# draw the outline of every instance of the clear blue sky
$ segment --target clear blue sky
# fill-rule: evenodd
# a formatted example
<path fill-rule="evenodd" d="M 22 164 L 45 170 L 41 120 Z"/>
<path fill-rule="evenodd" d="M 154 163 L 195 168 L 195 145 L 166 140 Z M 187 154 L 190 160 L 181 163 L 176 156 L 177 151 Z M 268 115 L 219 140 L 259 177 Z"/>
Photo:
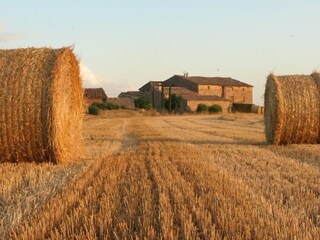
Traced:
<path fill-rule="evenodd" d="M 109 96 L 116 96 L 122 91 L 137 89 L 147 82 L 153 80 L 164 80 L 175 74 L 181 74 L 185 71 L 191 75 L 214 76 L 228 76 L 254 85 L 254 102 L 261 105 L 266 77 L 272 70 L 275 74 L 309 74 L 314 70 L 320 70 L 320 13 L 320 0 L 271 0 L 267 1 L 241 0 L 192 0 L 165 0 L 161 1 L 149 0 L 124 1 L 80 0 L 30 1 L 0 0 L 0 48 L 39 47 L 47 46 L 55 48 L 74 45 L 75 52 L 80 58 L 85 86 L 103 86 Z"/>

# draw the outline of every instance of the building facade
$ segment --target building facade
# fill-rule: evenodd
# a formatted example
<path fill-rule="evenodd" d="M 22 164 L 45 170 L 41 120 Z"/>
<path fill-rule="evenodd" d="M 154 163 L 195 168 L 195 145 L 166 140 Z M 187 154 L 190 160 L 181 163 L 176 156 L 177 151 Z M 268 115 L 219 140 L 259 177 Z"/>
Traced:
<path fill-rule="evenodd" d="M 195 92 L 182 87 L 167 87 L 163 87 L 163 97 L 164 101 L 169 98 L 169 92 L 171 88 L 171 94 L 175 94 L 183 98 L 183 102 L 181 112 L 195 112 L 197 108 L 200 103 L 210 106 L 217 104 L 221 106 L 224 113 L 228 112 L 230 108 L 230 101 L 226 99 L 223 99 L 217 96 L 202 95 L 204 96 L 199 95 Z M 157 111 L 161 111 L 162 107 L 162 94 L 162 89 L 154 88 L 153 91 L 147 92 L 145 96 L 151 101 L 153 106 Z"/>
<path fill-rule="evenodd" d="M 85 88 L 84 91 L 84 98 L 85 108 L 88 108 L 91 104 L 95 102 L 100 103 L 104 101 L 107 101 L 107 96 L 103 88 Z"/>
<path fill-rule="evenodd" d="M 216 104 L 221 105 L 223 112 L 229 112 L 233 103 L 242 104 L 252 104 L 253 96 L 252 97 L 253 86 L 235 79 L 224 77 L 209 77 L 181 75 L 175 75 L 170 78 L 162 82 L 158 81 L 151 81 L 147 83 L 138 90 L 152 102 L 154 108 L 158 110 L 162 110 L 163 101 L 169 97 L 169 88 L 171 88 L 171 94 L 183 97 L 185 102 L 183 111 L 188 111 L 192 112 L 195 111 L 200 103 L 210 106 Z"/>
<path fill-rule="evenodd" d="M 227 99 L 232 103 L 241 103 L 252 104 L 253 98 L 253 86 L 235 79 L 223 77 L 215 77 L 187 76 L 175 75 L 163 82 L 163 86 L 183 87 L 196 92 L 201 96 L 217 96 L 223 99 Z"/>

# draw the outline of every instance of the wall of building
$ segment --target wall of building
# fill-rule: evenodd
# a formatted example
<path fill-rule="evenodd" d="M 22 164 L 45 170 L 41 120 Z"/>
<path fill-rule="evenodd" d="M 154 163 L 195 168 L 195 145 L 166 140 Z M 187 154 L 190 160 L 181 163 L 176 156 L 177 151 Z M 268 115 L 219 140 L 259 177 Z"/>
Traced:
<path fill-rule="evenodd" d="M 113 103 L 121 107 L 122 106 L 127 107 L 125 108 L 131 109 L 135 108 L 134 101 L 134 99 L 132 98 L 108 98 L 107 102 L 109 103 Z"/>
<path fill-rule="evenodd" d="M 198 84 L 195 83 L 187 80 L 188 79 L 184 79 L 181 77 L 177 76 L 173 76 L 173 77 L 169 79 L 164 82 L 164 86 L 169 87 L 169 86 L 176 87 L 183 87 L 188 89 L 192 91 L 198 92 Z"/>
<path fill-rule="evenodd" d="M 193 112 L 196 111 L 197 108 L 199 104 L 206 104 L 207 106 L 211 106 L 215 104 L 217 104 L 221 106 L 222 107 L 222 111 L 223 113 L 227 113 L 229 110 L 230 106 L 230 102 L 228 101 L 209 100 L 205 101 L 201 100 L 187 100 L 187 106 L 188 110 Z"/>
<path fill-rule="evenodd" d="M 233 103 L 243 103 L 252 104 L 253 98 L 252 91 L 252 87 L 246 87 L 224 86 L 222 90 L 222 97 L 229 100 Z"/>
<path fill-rule="evenodd" d="M 197 108 L 199 103 L 205 104 L 209 106 L 216 104 L 220 105 L 222 107 L 223 113 L 227 113 L 228 112 L 230 107 L 230 103 L 229 101 L 209 100 L 206 101 L 202 100 L 186 100 L 183 104 L 182 108 L 182 112 L 185 111 L 192 112 L 196 111 Z M 154 108 L 158 111 L 160 112 L 161 110 L 161 91 L 157 90 L 155 90 L 154 93 Z M 152 95 L 152 91 L 149 91 L 145 96 L 151 103 L 153 98 Z"/>
<path fill-rule="evenodd" d="M 86 110 L 92 103 L 96 102 L 97 103 L 102 103 L 102 99 L 98 98 L 94 99 L 84 98 L 84 102 L 85 108 Z"/>
<path fill-rule="evenodd" d="M 198 94 L 201 95 L 209 95 L 211 96 L 216 95 L 220 97 L 222 96 L 222 86 L 216 85 L 198 85 Z"/>
<path fill-rule="evenodd" d="M 144 95 L 153 105 L 154 109 L 158 111 L 159 112 L 161 112 L 162 108 L 161 103 L 161 90 L 159 90 L 155 89 L 154 93 L 154 97 L 152 95 L 152 91 L 149 92 L 145 95 Z M 182 103 L 181 109 L 178 111 L 182 113 L 187 111 L 187 104 L 185 99 Z M 164 103 L 169 97 L 169 95 L 167 93 L 164 97 Z M 165 107 L 164 110 L 165 111 L 166 111 Z M 153 101 L 154 98 L 154 102 Z"/>
<path fill-rule="evenodd" d="M 162 110 L 161 109 L 161 90 L 159 90 L 155 88 L 154 93 L 154 98 L 153 95 L 153 91 L 151 91 L 147 92 L 144 96 L 152 103 L 154 108 L 158 111 Z"/>

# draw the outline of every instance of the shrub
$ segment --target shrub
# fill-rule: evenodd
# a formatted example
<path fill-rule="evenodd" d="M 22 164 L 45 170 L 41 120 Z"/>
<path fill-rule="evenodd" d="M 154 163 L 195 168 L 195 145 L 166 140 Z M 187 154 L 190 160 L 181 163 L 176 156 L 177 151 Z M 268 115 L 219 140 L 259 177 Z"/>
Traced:
<path fill-rule="evenodd" d="M 150 101 L 149 103 L 146 104 L 144 108 L 147 110 L 151 110 L 152 109 L 152 105 Z"/>
<path fill-rule="evenodd" d="M 142 109 L 150 110 L 152 109 L 152 105 L 151 103 L 146 97 L 142 96 L 143 97 L 140 97 L 134 100 L 135 107 Z"/>
<path fill-rule="evenodd" d="M 113 103 L 109 103 L 111 102 L 104 104 L 103 105 L 104 109 L 107 110 L 116 110 L 120 108 L 117 104 Z"/>
<path fill-rule="evenodd" d="M 213 105 L 208 108 L 209 113 L 210 112 L 211 113 L 215 113 L 222 112 L 222 107 L 220 105 L 216 104 Z"/>
<path fill-rule="evenodd" d="M 208 106 L 205 104 L 198 104 L 196 111 L 196 112 L 200 113 L 209 111 L 208 110 Z"/>
<path fill-rule="evenodd" d="M 88 109 L 89 113 L 90 114 L 94 115 L 98 115 L 100 110 L 100 109 L 96 103 L 94 103 L 90 105 Z"/>
<path fill-rule="evenodd" d="M 100 109 L 100 103 L 94 102 L 88 107 L 94 106 Z"/>
<path fill-rule="evenodd" d="M 92 103 L 95 105 L 99 107 L 99 109 L 104 110 L 112 110 L 121 108 L 116 104 L 112 103 L 108 103 L 104 102 L 102 103 Z"/>

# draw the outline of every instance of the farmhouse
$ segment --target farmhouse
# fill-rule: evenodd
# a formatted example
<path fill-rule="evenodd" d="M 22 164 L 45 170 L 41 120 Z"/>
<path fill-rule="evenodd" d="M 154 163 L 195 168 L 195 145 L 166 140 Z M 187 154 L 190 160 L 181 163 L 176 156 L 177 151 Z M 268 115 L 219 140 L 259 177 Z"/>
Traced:
<path fill-rule="evenodd" d="M 85 103 L 86 107 L 88 107 L 94 102 L 100 102 L 105 101 L 107 100 L 107 96 L 103 88 L 85 88 L 84 91 L 84 95 Z"/>
<path fill-rule="evenodd" d="M 199 103 L 208 105 L 208 106 L 216 104 L 221 105 L 223 112 L 229 111 L 232 104 L 236 103 L 241 104 L 252 104 L 252 92 L 253 86 L 235 79 L 224 77 L 209 77 L 195 76 L 189 77 L 187 74 L 183 76 L 179 75 L 175 75 L 168 79 L 162 82 L 160 81 L 150 81 L 138 90 L 151 101 L 155 109 L 161 110 L 162 98 L 162 90 L 163 92 L 163 97 L 168 99 L 169 95 L 169 88 L 171 88 L 171 94 L 183 97 L 184 101 L 183 111 L 195 111 Z"/>
<path fill-rule="evenodd" d="M 221 97 L 206 95 L 202 96 L 191 90 L 182 87 L 163 87 L 163 95 L 164 99 L 169 99 L 169 94 L 170 88 L 171 88 L 171 94 L 175 94 L 182 97 L 184 99 L 183 104 L 181 111 L 184 112 L 184 111 L 191 112 L 195 111 L 199 103 L 205 104 L 209 106 L 216 104 L 221 105 L 223 112 L 227 112 L 230 105 L 229 100 L 220 98 Z M 155 88 L 151 91 L 147 92 L 145 95 L 151 102 L 152 100 L 153 107 L 159 111 L 161 110 L 161 106 L 162 102 L 161 100 L 162 96 L 162 87 L 158 88 Z"/>
<path fill-rule="evenodd" d="M 186 74 L 183 76 L 179 75 L 175 75 L 163 82 L 163 85 L 167 87 L 183 87 L 190 90 L 196 92 L 200 96 L 216 96 L 230 101 L 230 103 L 241 103 L 252 104 L 252 94 L 253 86 L 238 80 L 233 79 L 229 77 L 215 77 L 189 76 Z"/>

